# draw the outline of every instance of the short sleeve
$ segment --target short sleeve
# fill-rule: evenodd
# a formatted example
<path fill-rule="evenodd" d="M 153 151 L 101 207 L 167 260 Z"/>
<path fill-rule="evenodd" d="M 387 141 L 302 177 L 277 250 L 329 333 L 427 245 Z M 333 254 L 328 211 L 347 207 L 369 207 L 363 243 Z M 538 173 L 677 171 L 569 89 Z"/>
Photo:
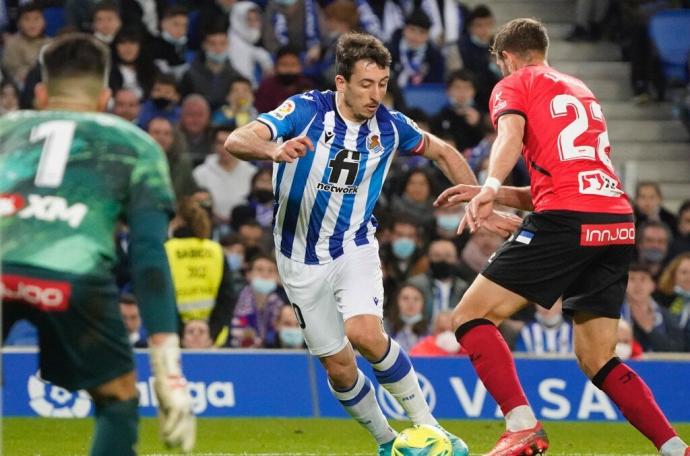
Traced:
<path fill-rule="evenodd" d="M 499 117 L 505 114 L 518 114 L 527 119 L 526 93 L 523 82 L 516 74 L 505 78 L 498 83 L 493 89 L 489 105 L 492 123 L 496 127 Z"/>
<path fill-rule="evenodd" d="M 154 141 L 148 138 L 138 137 L 135 138 L 138 155 L 130 177 L 129 197 L 127 210 L 128 214 L 142 210 L 156 210 L 165 212 L 172 215 L 174 211 L 175 200 L 170 177 L 168 164 L 164 152 Z"/>
<path fill-rule="evenodd" d="M 316 102 L 313 97 L 307 93 L 293 96 L 284 101 L 280 106 L 269 112 L 260 114 L 257 119 L 271 130 L 271 140 L 286 139 L 290 139 L 300 134 L 316 114 L 317 106 Z"/>
<path fill-rule="evenodd" d="M 424 145 L 424 134 L 413 120 L 401 113 L 396 111 L 391 111 L 399 137 L 399 149 L 402 154 L 411 154 L 420 155 L 425 152 Z"/>

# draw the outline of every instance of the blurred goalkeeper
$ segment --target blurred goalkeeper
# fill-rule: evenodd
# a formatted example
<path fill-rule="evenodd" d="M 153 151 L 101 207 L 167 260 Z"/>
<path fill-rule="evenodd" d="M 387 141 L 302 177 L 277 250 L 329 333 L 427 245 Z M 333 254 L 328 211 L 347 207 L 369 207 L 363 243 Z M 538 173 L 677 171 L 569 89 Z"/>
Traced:
<path fill-rule="evenodd" d="M 138 402 L 133 356 L 120 314 L 112 269 L 115 258 L 113 234 L 116 221 L 123 220 L 130 226 L 130 252 L 134 288 L 148 333 L 155 390 L 158 398 L 161 435 L 166 445 L 191 451 L 195 441 L 195 420 L 181 367 L 175 303 L 170 273 L 163 244 L 174 203 L 165 155 L 151 138 L 135 127 L 111 115 L 96 113 L 104 110 L 110 96 L 106 83 L 109 72 L 109 49 L 88 35 L 70 34 L 57 39 L 43 49 L 40 58 L 43 83 L 36 86 L 36 105 L 41 111 L 22 111 L 0 118 L 0 253 L 2 257 L 3 338 L 15 320 L 28 317 L 39 329 L 41 377 L 70 390 L 87 389 L 94 401 L 96 426 L 90 455 L 134 455 L 137 440 Z"/>

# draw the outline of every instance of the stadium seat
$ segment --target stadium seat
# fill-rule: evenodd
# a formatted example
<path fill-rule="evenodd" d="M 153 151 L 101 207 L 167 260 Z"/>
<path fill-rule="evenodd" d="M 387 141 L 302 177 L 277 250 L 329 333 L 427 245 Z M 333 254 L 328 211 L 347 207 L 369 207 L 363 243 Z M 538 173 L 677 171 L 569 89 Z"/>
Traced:
<path fill-rule="evenodd" d="M 430 116 L 437 114 L 448 102 L 444 84 L 422 84 L 414 86 L 408 86 L 403 89 L 403 93 L 406 104 L 410 108 L 419 108 Z"/>
<path fill-rule="evenodd" d="M 46 25 L 45 31 L 48 36 L 51 37 L 55 36 L 57 33 L 65 24 L 64 8 L 59 6 L 55 7 L 49 7 L 44 9 L 43 13 Z"/>
<path fill-rule="evenodd" d="M 688 64 L 690 53 L 690 10 L 674 10 L 662 11 L 651 18 L 649 29 L 650 36 L 658 51 L 666 78 L 670 81 L 688 82 L 690 80 L 688 72 Z"/>

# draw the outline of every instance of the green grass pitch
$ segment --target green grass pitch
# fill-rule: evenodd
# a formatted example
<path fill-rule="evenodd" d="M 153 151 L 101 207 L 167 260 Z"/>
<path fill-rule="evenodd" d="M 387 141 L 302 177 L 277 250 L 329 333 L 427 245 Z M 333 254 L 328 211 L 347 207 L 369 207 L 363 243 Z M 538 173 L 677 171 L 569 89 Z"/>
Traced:
<path fill-rule="evenodd" d="M 207 418 L 199 419 L 196 455 L 214 456 L 251 454 L 304 456 L 309 455 L 375 455 L 375 446 L 366 432 L 350 419 L 255 419 Z M 5 418 L 2 422 L 3 446 L 1 454 L 15 456 L 59 456 L 86 455 L 93 425 L 90 419 L 77 420 L 30 418 Z M 544 422 L 552 444 L 548 455 L 594 455 L 655 454 L 654 447 L 628 424 L 616 423 L 590 423 Z M 442 421 L 444 427 L 462 437 L 468 443 L 472 455 L 482 454 L 490 449 L 504 428 L 502 421 Z M 141 455 L 175 454 L 166 450 L 157 438 L 157 422 L 155 418 L 144 418 L 142 422 L 139 449 Z M 690 424 L 680 424 L 676 427 L 685 441 L 690 441 Z M 393 424 L 399 431 L 407 425 L 403 422 Z"/>

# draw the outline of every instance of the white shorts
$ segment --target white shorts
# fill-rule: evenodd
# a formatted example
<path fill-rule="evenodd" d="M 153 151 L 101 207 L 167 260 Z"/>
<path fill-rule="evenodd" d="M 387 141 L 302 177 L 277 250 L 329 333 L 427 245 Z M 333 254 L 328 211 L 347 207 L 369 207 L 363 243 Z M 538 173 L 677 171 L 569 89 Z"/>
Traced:
<path fill-rule="evenodd" d="M 282 284 L 288 296 L 304 334 L 305 341 L 311 354 L 320 357 L 330 356 L 342 350 L 348 343 L 345 333 L 344 321 L 356 315 L 373 315 L 383 318 L 383 279 L 377 243 L 364 245 L 346 252 L 335 260 L 326 264 L 309 265 L 289 259 L 279 252 L 277 254 L 277 264 Z"/>

